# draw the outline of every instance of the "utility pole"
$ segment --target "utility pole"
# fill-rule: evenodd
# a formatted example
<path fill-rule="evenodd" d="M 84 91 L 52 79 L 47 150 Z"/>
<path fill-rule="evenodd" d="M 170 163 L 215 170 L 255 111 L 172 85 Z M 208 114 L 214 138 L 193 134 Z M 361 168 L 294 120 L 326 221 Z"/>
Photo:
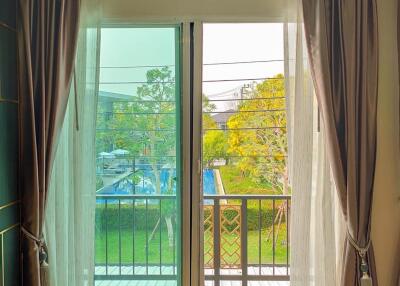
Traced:
<path fill-rule="evenodd" d="M 242 100 L 244 99 L 244 95 L 247 94 L 246 89 L 249 89 L 250 88 L 250 84 L 245 84 L 241 87 L 240 92 L 240 99 Z"/>

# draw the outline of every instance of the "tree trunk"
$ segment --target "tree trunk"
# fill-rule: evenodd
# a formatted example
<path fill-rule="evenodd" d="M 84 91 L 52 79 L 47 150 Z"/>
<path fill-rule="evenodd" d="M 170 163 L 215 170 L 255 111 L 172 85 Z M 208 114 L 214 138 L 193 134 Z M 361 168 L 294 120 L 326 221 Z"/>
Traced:
<path fill-rule="evenodd" d="M 156 192 L 157 194 L 161 194 L 161 188 L 160 173 L 157 167 L 157 164 L 152 163 L 152 167 L 154 171 L 155 180 L 156 186 Z"/>
<path fill-rule="evenodd" d="M 288 172 L 288 168 L 286 165 L 285 168 L 283 176 L 283 189 L 282 191 L 283 195 L 287 195 L 288 194 L 289 184 Z"/>
<path fill-rule="evenodd" d="M 171 247 L 173 247 L 174 243 L 174 232 L 172 222 L 172 215 L 167 215 L 169 216 L 165 216 L 165 219 L 167 227 L 169 243 L 170 248 Z"/>
<path fill-rule="evenodd" d="M 161 194 L 161 185 L 160 176 L 157 164 L 157 159 L 159 158 L 155 157 L 150 157 L 151 166 L 155 177 L 155 182 L 156 194 Z M 155 136 L 154 132 L 150 132 L 150 137 L 149 135 L 150 143 L 150 151 L 151 149 L 150 155 L 153 156 L 151 155 L 155 154 Z"/>

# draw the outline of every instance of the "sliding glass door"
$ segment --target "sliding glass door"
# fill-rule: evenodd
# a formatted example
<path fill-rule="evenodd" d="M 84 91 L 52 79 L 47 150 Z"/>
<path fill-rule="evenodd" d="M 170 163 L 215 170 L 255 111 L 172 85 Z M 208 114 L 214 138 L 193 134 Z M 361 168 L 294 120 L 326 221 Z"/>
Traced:
<path fill-rule="evenodd" d="M 180 59 L 181 27 L 173 25 L 150 25 L 152 26 L 104 27 L 101 31 L 100 75 L 98 98 L 96 137 L 96 150 L 97 156 L 95 266 L 95 275 L 96 285 L 121 285 L 127 281 L 135 281 L 135 285 L 157 285 L 161 280 L 164 285 L 180 285 L 181 274 L 181 196 L 182 192 L 181 159 L 181 108 Z"/>
<path fill-rule="evenodd" d="M 202 56 L 202 89 L 201 93 L 202 125 L 201 133 L 202 141 L 201 160 L 202 164 L 203 222 L 203 260 L 204 286 L 248 285 L 289 285 L 290 268 L 289 263 L 289 239 L 290 227 L 289 220 L 291 196 L 287 158 L 288 151 L 287 122 L 287 98 L 285 92 L 284 30 L 283 23 L 205 23 L 203 27 Z"/>
<path fill-rule="evenodd" d="M 96 285 L 158 285 L 181 285 L 185 286 L 266 285 L 272 281 L 278 285 L 288 285 L 289 275 L 290 226 L 289 222 L 291 193 L 288 177 L 287 152 L 287 97 L 285 92 L 286 74 L 284 56 L 284 25 L 277 23 L 222 23 L 204 24 L 197 22 L 178 25 L 162 25 L 102 27 L 101 34 L 100 71 L 97 112 L 96 145 L 97 160 L 95 266 Z"/>

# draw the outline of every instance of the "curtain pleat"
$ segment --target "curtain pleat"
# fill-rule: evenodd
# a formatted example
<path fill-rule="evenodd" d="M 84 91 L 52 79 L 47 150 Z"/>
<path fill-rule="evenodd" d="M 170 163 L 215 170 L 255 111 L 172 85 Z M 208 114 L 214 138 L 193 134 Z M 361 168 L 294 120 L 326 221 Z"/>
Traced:
<path fill-rule="evenodd" d="M 373 285 L 377 285 L 377 281 L 373 250 L 373 246 L 369 247 L 366 255 L 367 271 L 362 271 L 361 266 L 362 259 L 354 247 L 368 247 L 370 240 L 371 212 L 376 152 L 377 129 L 376 124 L 377 108 L 378 50 L 377 17 L 376 0 L 337 1 L 331 0 L 303 0 L 304 25 L 312 73 L 324 124 L 326 128 L 327 145 L 330 164 L 346 222 L 348 235 L 344 247 L 344 258 L 341 283 L 344 286 L 361 285 L 361 277 L 364 272 L 368 272 L 372 279 Z"/>
<path fill-rule="evenodd" d="M 290 236 L 290 286 L 336 286 L 340 278 L 341 255 L 340 251 L 343 240 L 343 221 L 331 177 L 331 171 L 326 153 L 325 130 L 323 123 L 319 119 L 320 115 L 315 97 L 305 44 L 301 7 L 299 7 L 297 20 L 286 23 L 287 31 L 286 60 L 288 64 L 286 75 L 287 82 L 286 87 L 288 127 L 289 174 L 292 197 Z"/>
<path fill-rule="evenodd" d="M 93 285 L 94 273 L 95 210 L 96 202 L 96 156 L 95 141 L 98 87 L 99 42 L 100 38 L 99 18 L 96 5 L 88 5 L 88 0 L 82 3 L 81 17 L 82 17 L 78 43 L 77 57 L 75 71 L 75 79 L 72 84 L 67 110 L 55 159 L 50 185 L 45 220 L 45 236 L 49 251 L 49 272 L 50 286 L 65 286 L 69 285 L 78 286 Z"/>
<path fill-rule="evenodd" d="M 21 96 L 20 110 L 21 148 L 20 152 L 21 166 L 21 219 L 23 235 L 22 239 L 23 285 L 41 285 L 41 280 L 40 268 L 46 266 L 46 255 L 44 242 L 42 238 L 44 217 L 51 171 L 58 140 L 66 109 L 74 64 L 77 38 L 80 0 L 72 1 L 20 0 L 18 6 L 19 11 L 18 34 L 19 89 Z"/>
<path fill-rule="evenodd" d="M 400 87 L 400 3 L 398 0 L 397 19 L 397 35 L 398 53 L 398 63 L 399 81 L 399 89 Z M 400 266 L 399 264 L 398 271 L 398 286 L 400 286 Z M 398 117 L 399 123 L 399 136 L 400 134 L 400 111 L 399 114 L 399 119 Z M 400 110 L 400 90 L 398 94 L 399 98 L 399 112 Z M 399 249 L 400 251 L 400 247 L 399 245 Z"/>

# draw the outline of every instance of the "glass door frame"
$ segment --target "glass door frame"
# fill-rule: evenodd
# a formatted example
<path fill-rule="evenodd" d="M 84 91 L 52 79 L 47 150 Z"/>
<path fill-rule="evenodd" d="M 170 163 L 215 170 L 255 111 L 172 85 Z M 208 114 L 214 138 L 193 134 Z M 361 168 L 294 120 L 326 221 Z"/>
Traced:
<path fill-rule="evenodd" d="M 191 172 L 192 168 L 191 145 L 192 124 L 190 111 L 192 103 L 191 96 L 191 73 L 192 65 L 190 61 L 190 31 L 191 27 L 189 22 L 175 21 L 143 21 L 124 23 L 115 22 L 112 20 L 103 19 L 100 28 L 146 28 L 150 27 L 171 28 L 175 28 L 176 53 L 175 62 L 176 85 L 180 94 L 176 96 L 176 103 L 179 111 L 176 123 L 179 140 L 177 140 L 176 147 L 176 159 L 180 162 L 177 166 L 177 171 L 180 175 L 180 196 L 178 218 L 179 224 L 177 227 L 179 230 L 180 244 L 177 250 L 177 270 L 180 275 L 177 275 L 177 286 L 190 285 L 200 285 L 198 284 L 191 284 L 191 259 L 193 251 L 191 240 L 192 219 L 191 186 Z"/>
<path fill-rule="evenodd" d="M 192 181 L 191 190 L 192 196 L 191 200 L 192 206 L 192 212 L 191 231 L 192 235 L 191 242 L 191 286 L 200 286 L 204 285 L 204 265 L 203 244 L 204 238 L 203 231 L 204 227 L 203 222 L 203 198 L 202 161 L 201 157 L 202 151 L 202 83 L 203 49 L 203 21 L 195 21 L 191 23 L 191 58 L 192 78 L 191 82 L 192 88 L 192 150 Z"/>
<path fill-rule="evenodd" d="M 205 285 L 204 261 L 204 247 L 203 198 L 203 177 L 202 154 L 202 115 L 203 113 L 202 104 L 203 90 L 202 92 L 203 72 L 203 25 L 208 23 L 212 24 L 235 23 L 283 23 L 283 28 L 284 72 L 285 78 L 288 78 L 289 72 L 289 57 L 288 32 L 287 21 L 281 17 L 274 18 L 266 17 L 259 18 L 255 17 L 228 17 L 224 19 L 211 17 L 201 17 L 200 20 L 192 21 L 191 38 L 191 58 L 192 78 L 191 82 L 192 88 L 192 143 L 192 183 L 191 188 L 192 196 L 191 200 L 192 206 L 192 217 L 191 228 L 192 235 L 191 240 L 191 286 L 201 286 Z M 217 276 L 214 281 L 219 285 L 220 281 Z M 285 81 L 285 89 L 289 90 L 287 86 L 288 81 Z"/>
<path fill-rule="evenodd" d="M 202 181 L 202 84 L 203 58 L 203 23 L 254 23 L 285 22 L 280 17 L 272 19 L 268 17 L 228 17 L 223 20 L 212 17 L 201 17 L 196 20 L 192 16 L 187 19 L 178 19 L 150 17 L 136 21 L 129 20 L 129 23 L 118 23 L 111 20 L 103 19 L 101 27 L 178 27 L 179 33 L 179 48 L 177 60 L 179 60 L 179 78 L 176 83 L 180 85 L 180 118 L 177 122 L 180 126 L 180 146 L 177 156 L 180 160 L 181 173 L 180 230 L 181 245 L 178 253 L 181 264 L 178 268 L 181 272 L 177 285 L 188 286 L 204 286 L 203 229 L 203 204 Z M 287 33 L 284 37 L 285 49 L 285 58 L 288 49 L 287 42 Z M 287 72 L 287 65 L 285 61 L 285 77 Z"/>

